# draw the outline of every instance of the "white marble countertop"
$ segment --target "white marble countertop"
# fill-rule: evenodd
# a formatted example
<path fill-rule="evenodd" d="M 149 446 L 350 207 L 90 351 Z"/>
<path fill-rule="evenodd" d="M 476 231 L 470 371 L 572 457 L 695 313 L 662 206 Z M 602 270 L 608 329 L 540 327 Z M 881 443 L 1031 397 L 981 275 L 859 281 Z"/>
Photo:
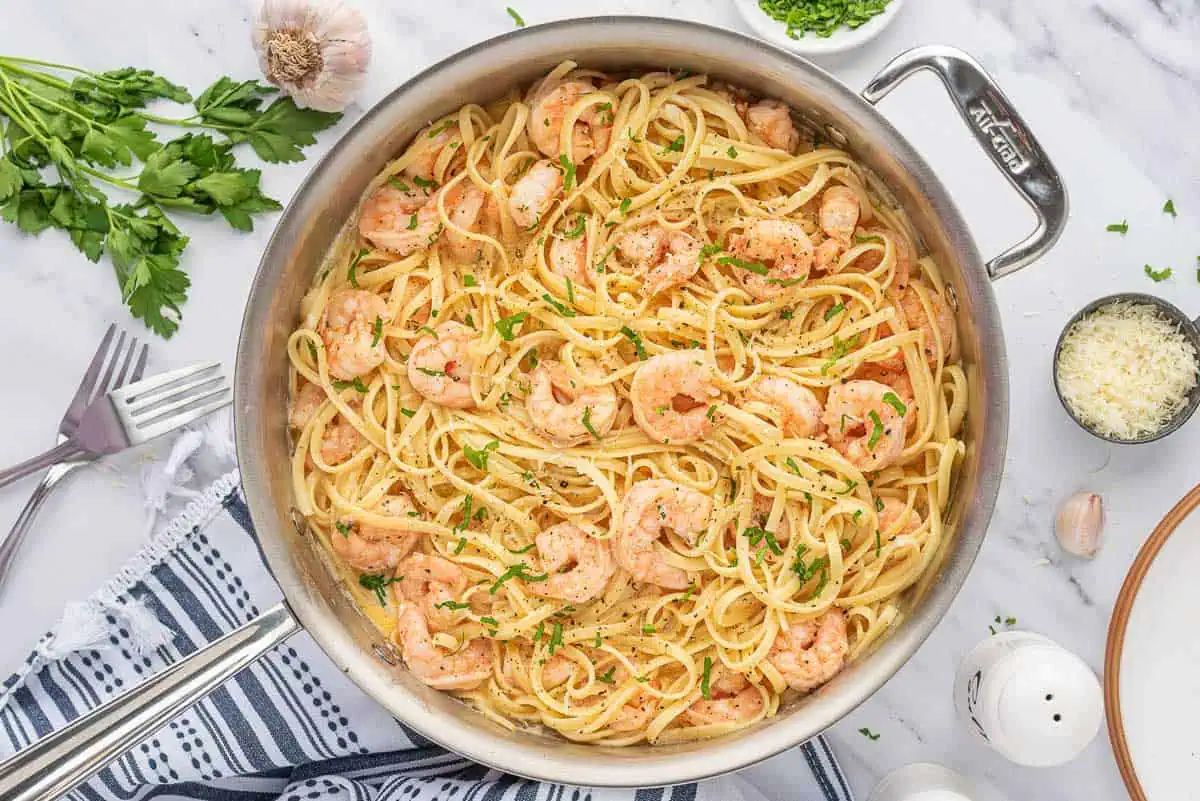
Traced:
<path fill-rule="evenodd" d="M 910 0 L 894 25 L 868 47 L 823 63 L 852 87 L 861 87 L 891 56 L 912 45 L 943 42 L 965 48 L 993 72 L 1054 159 L 1071 194 L 1072 217 L 1059 246 L 1039 263 L 996 284 L 1012 373 L 1011 431 L 1004 483 L 987 542 L 964 590 L 940 627 L 894 680 L 830 733 L 860 799 L 884 772 L 911 761 L 938 761 L 994 783 L 1014 799 L 1124 798 L 1123 789 L 1103 733 L 1079 759 L 1064 767 L 1037 770 L 1017 767 L 970 741 L 952 714 L 950 689 L 954 666 L 999 614 L 1061 641 L 1100 671 L 1109 612 L 1130 561 L 1155 522 L 1197 481 L 1191 457 L 1200 446 L 1197 422 L 1158 444 L 1132 448 L 1108 447 L 1075 429 L 1058 406 L 1048 377 L 1052 345 L 1064 321 L 1084 303 L 1109 292 L 1140 289 L 1165 296 L 1186 310 L 1200 311 L 1200 287 L 1195 271 L 1200 235 L 1194 223 L 1200 203 L 1200 103 L 1200 27 L 1192 0 L 1063 0 L 1038 4 L 1015 0 Z M 57 231 L 34 240 L 3 224 L 0 228 L 0 343 L 0 402 L 7 424 L 0 440 L 0 463 L 14 462 L 51 443 L 58 419 L 103 329 L 114 319 L 129 324 L 107 264 L 89 265 Z M 243 0 L 106 2 L 103 14 L 82 13 L 72 0 L 6 3 L 0 52 L 106 69 L 131 64 L 153 68 L 197 90 L 221 74 L 256 76 Z M 137 474 L 150 452 L 124 456 L 78 474 L 49 501 L 0 606 L 0 666 L 15 666 L 69 600 L 86 597 L 142 544 L 146 528 Z M 952 191 L 987 257 L 1026 234 L 1032 217 L 969 139 L 932 77 L 916 78 L 885 100 L 880 109 L 915 143 Z M 193 284 L 180 332 L 170 341 L 152 340 L 151 370 L 214 357 L 232 364 L 244 297 L 273 221 L 266 217 L 253 234 L 238 235 L 217 220 L 186 220 L 186 233 L 194 239 L 186 260 Z M 346 122 L 422 67 L 513 26 L 500 0 L 442 0 L 435 4 L 359 0 L 370 16 L 376 52 L 369 85 Z M 517 7 L 530 24 L 581 14 L 638 13 L 686 17 L 740 30 L 742 25 L 728 0 L 598 0 L 585 6 L 548 0 L 518 0 Z M 1109 515 L 1104 549 L 1093 562 L 1068 558 L 1055 545 L 1050 524 L 1057 501 L 1080 488 L 1103 493 Z M 269 166 L 262 181 L 268 194 L 286 201 L 313 161 L 337 136 L 330 131 L 303 164 Z M 786 775 L 798 757 L 786 754 L 752 771 L 773 797 L 788 798 Z M 0 491 L 0 524 L 13 519 L 33 485 L 28 482 Z M 1173 279 L 1154 285 L 1142 274 L 1143 263 L 1176 268 Z M 1105 233 L 1104 225 L 1129 219 L 1128 237 Z M 1159 211 L 1169 196 L 1180 211 L 1176 220 Z M 865 725 L 882 736 L 871 742 L 856 732 Z"/>

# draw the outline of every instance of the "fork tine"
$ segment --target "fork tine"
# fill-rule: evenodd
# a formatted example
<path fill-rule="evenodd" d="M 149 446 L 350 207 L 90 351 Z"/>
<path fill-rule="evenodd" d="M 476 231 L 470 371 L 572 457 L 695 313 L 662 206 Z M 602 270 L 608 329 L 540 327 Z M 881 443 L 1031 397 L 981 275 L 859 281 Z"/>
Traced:
<path fill-rule="evenodd" d="M 102 379 L 97 383 L 96 388 L 95 396 L 98 397 L 109 390 L 126 338 L 126 333 L 122 328 L 119 332 L 116 344 L 113 349 L 113 355 L 110 361 Z"/>
<path fill-rule="evenodd" d="M 81 417 L 84 410 L 92 395 L 101 371 L 107 359 L 114 336 L 118 330 L 116 323 L 112 323 L 108 328 L 99 345 L 70 403 L 67 417 Z"/>
<path fill-rule="evenodd" d="M 153 409 L 131 416 L 132 423 L 140 429 L 144 426 L 151 426 L 166 417 L 196 404 L 208 401 L 228 391 L 228 387 L 222 379 L 211 387 L 195 392 L 191 392 L 172 400 L 168 403 L 156 405 Z"/>
<path fill-rule="evenodd" d="M 138 359 L 131 376 L 131 383 L 141 381 L 143 376 L 148 356 L 148 345 L 143 345 Z"/>
<path fill-rule="evenodd" d="M 193 407 L 145 426 L 140 426 L 136 429 L 138 440 L 143 441 L 162 435 L 194 421 L 228 404 L 232 398 L 220 397 L 228 393 L 228 388 L 222 388 L 219 393 L 215 393 L 218 397 L 202 405 Z"/>
<path fill-rule="evenodd" d="M 160 414 L 163 404 L 173 403 L 189 396 L 194 398 L 201 392 L 207 392 L 215 386 L 224 384 L 224 376 L 220 373 L 210 373 L 187 381 L 183 384 L 179 384 L 154 393 L 148 397 L 140 397 L 135 401 L 125 404 L 125 411 L 133 418 L 150 416 Z"/>
<path fill-rule="evenodd" d="M 136 337 L 132 337 L 130 345 L 125 354 L 125 357 L 119 372 L 115 379 L 114 383 L 110 389 L 114 389 L 124 385 L 138 347 L 138 341 Z"/>
<path fill-rule="evenodd" d="M 219 362 L 209 362 L 196 364 L 143 379 L 133 384 L 129 384 L 114 391 L 114 398 L 120 402 L 128 402 L 142 397 L 153 391 L 173 384 L 189 377 L 221 367 Z"/>
<path fill-rule="evenodd" d="M 208 384 L 224 383 L 224 376 L 219 372 L 207 372 L 174 384 L 168 387 L 147 393 L 141 393 L 137 396 L 124 402 L 124 406 L 127 412 L 134 416 L 143 416 L 147 413 L 156 410 L 161 404 L 172 401 L 189 394 L 194 395 Z"/>

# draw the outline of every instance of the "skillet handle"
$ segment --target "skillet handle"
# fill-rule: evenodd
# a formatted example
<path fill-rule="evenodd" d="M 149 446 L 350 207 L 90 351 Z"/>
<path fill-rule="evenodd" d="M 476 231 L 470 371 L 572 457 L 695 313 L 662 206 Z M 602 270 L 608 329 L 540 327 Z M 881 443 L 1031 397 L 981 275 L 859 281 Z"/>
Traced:
<path fill-rule="evenodd" d="M 1068 197 L 1060 175 L 1009 100 L 979 63 L 963 51 L 947 46 L 930 45 L 915 48 L 898 55 L 870 81 L 861 94 L 865 101 L 875 104 L 909 76 L 927 68 L 940 78 L 964 121 L 987 154 L 1032 208 L 1037 218 L 1037 228 L 1028 237 L 986 263 L 987 274 L 992 280 L 1011 273 L 1036 260 L 1053 246 L 1061 234 L 1068 216 Z"/>
<path fill-rule="evenodd" d="M 218 687 L 229 678 L 301 629 L 300 623 L 282 602 L 257 618 L 176 663 L 134 689 L 115 698 L 0 763 L 0 799 L 7 801 L 48 801 L 66 793 L 166 724 L 171 718 Z"/>

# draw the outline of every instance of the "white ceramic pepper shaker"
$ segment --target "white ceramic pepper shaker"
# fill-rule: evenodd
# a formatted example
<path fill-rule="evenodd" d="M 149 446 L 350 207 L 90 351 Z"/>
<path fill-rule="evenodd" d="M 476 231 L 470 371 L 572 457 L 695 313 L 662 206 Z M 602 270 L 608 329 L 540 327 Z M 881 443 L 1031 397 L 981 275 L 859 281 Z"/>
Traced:
<path fill-rule="evenodd" d="M 1049 766 L 1063 764 L 1075 758 L 1096 736 L 1103 720 L 1103 695 L 1098 679 L 1082 659 L 1046 637 L 1029 632 L 1013 631 L 993 635 L 976 646 L 959 665 L 954 688 L 955 706 L 972 734 L 1013 762 L 1028 766 Z"/>

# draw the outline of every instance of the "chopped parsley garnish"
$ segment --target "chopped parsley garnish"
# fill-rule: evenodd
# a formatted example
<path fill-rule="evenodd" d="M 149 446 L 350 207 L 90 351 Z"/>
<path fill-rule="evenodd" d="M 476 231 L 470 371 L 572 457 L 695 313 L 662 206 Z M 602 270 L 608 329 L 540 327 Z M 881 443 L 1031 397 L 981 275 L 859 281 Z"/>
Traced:
<path fill-rule="evenodd" d="M 383 321 L 381 317 L 377 315 L 372 327 L 373 336 L 371 346 L 374 347 L 378 345 L 383 335 Z"/>
<path fill-rule="evenodd" d="M 465 274 L 463 277 L 463 285 L 466 287 L 474 287 L 478 286 L 478 282 L 474 275 L 470 274 Z"/>
<path fill-rule="evenodd" d="M 420 176 L 413 176 L 413 182 L 419 187 L 426 189 L 434 189 L 438 187 L 438 182 L 430 179 L 425 179 Z"/>
<path fill-rule="evenodd" d="M 410 216 L 409 222 L 407 226 L 407 230 L 416 230 L 418 223 L 418 218 L 415 213 Z"/>
<path fill-rule="evenodd" d="M 715 255 L 723 250 L 723 245 L 720 243 L 713 243 L 702 246 L 700 251 L 699 260 L 701 263 L 712 256 Z"/>
<path fill-rule="evenodd" d="M 702 696 L 706 699 L 711 699 L 710 680 L 711 682 L 711 671 L 713 663 L 711 657 L 706 656 L 704 659 L 704 665 L 700 687 Z"/>
<path fill-rule="evenodd" d="M 640 335 L 627 326 L 621 326 L 620 333 L 630 340 L 634 346 L 637 357 L 641 361 L 647 360 L 648 356 Z"/>
<path fill-rule="evenodd" d="M 884 432 L 884 427 L 880 417 L 875 410 L 870 410 L 868 414 L 872 422 L 873 428 L 870 436 L 868 440 L 868 449 L 873 450 L 875 446 L 882 437 Z"/>
<path fill-rule="evenodd" d="M 1165 203 L 1162 209 L 1164 213 L 1168 214 L 1174 218 L 1178 216 L 1172 199 L 1168 199 Z"/>
<path fill-rule="evenodd" d="M 515 328 L 525 321 L 529 315 L 525 312 L 520 312 L 516 314 L 502 318 L 495 323 L 496 330 L 505 341 L 513 341 L 516 335 Z"/>
<path fill-rule="evenodd" d="M 780 319 L 785 320 L 789 320 L 793 319 L 793 312 L 790 310 L 782 310 L 779 315 Z"/>
<path fill-rule="evenodd" d="M 792 456 L 788 456 L 785 460 L 785 465 L 797 475 L 801 475 L 801 471 L 798 465 Z"/>
<path fill-rule="evenodd" d="M 824 318 L 825 322 L 830 320 L 839 313 L 845 310 L 844 303 L 838 302 L 824 313 Z"/>
<path fill-rule="evenodd" d="M 621 200 L 619 206 L 619 210 L 622 215 L 627 215 L 631 207 L 632 203 L 632 198 L 625 198 Z"/>
<path fill-rule="evenodd" d="M 388 179 L 388 184 L 402 191 L 407 192 L 411 191 L 411 187 L 399 176 L 393 176 Z"/>
<path fill-rule="evenodd" d="M 456 121 L 453 119 L 448 119 L 433 128 L 432 126 L 426 138 L 432 139 L 441 133 L 456 125 Z"/>
<path fill-rule="evenodd" d="M 560 316 L 567 318 L 572 318 L 576 316 L 576 311 L 554 299 L 549 293 L 544 293 L 541 298 L 551 305 Z"/>
<path fill-rule="evenodd" d="M 535 543 L 531 543 L 519 549 L 506 548 L 509 552 L 518 555 L 526 553 L 533 549 L 535 547 Z"/>
<path fill-rule="evenodd" d="M 575 182 L 576 168 L 574 163 L 570 161 L 564 153 L 559 155 L 559 163 L 563 172 L 564 179 L 563 184 L 563 193 L 570 192 Z"/>
<path fill-rule="evenodd" d="M 370 252 L 370 248 L 361 248 L 352 259 L 349 266 L 347 276 L 349 283 L 355 288 L 359 287 L 357 276 L 357 270 L 360 263 L 365 256 Z"/>
<path fill-rule="evenodd" d="M 877 741 L 881 736 L 872 732 L 869 728 L 863 727 L 858 730 L 858 732 L 872 741 Z"/>
<path fill-rule="evenodd" d="M 882 237 L 875 235 L 863 235 L 855 234 L 855 241 L 859 243 L 881 243 L 884 241 Z"/>
<path fill-rule="evenodd" d="M 489 589 L 489 594 L 494 594 L 498 592 L 502 585 L 509 580 L 515 578 L 532 582 L 538 582 L 545 581 L 549 578 L 548 574 L 530 574 L 528 566 L 523 563 L 518 563 L 511 566 L 502 574 L 496 579 Z"/>
<path fill-rule="evenodd" d="M 881 540 L 881 534 L 879 530 L 875 530 L 875 555 L 877 559 L 881 554 L 881 549 L 882 545 Z"/>
<path fill-rule="evenodd" d="M 568 302 L 574 304 L 575 302 L 575 298 L 573 286 L 573 283 L 569 277 L 565 279 L 565 283 L 567 292 Z"/>
<path fill-rule="evenodd" d="M 418 333 L 425 332 L 434 337 L 437 338 L 437 334 L 434 329 L 427 325 L 421 325 L 417 330 Z M 436 317 L 436 311 L 435 314 Z"/>
<path fill-rule="evenodd" d="M 1123 220 L 1121 223 L 1115 224 L 1110 224 L 1106 226 L 1106 231 L 1118 233 L 1124 236 L 1128 233 L 1129 227 L 1127 220 Z"/>
<path fill-rule="evenodd" d="M 894 392 L 886 392 L 881 400 L 894 408 L 902 418 L 907 412 L 907 407 Z"/>
<path fill-rule="evenodd" d="M 318 362 L 318 354 L 317 349 L 313 342 L 310 340 L 306 342 L 311 358 L 314 363 Z"/>
<path fill-rule="evenodd" d="M 581 213 L 577 215 L 575 224 L 572 229 L 563 232 L 563 237 L 567 239 L 575 239 L 579 238 L 586 232 L 587 216 Z"/>
<path fill-rule="evenodd" d="M 785 279 L 773 278 L 768 278 L 767 281 L 768 284 L 780 286 L 786 288 L 800 284 L 807 280 L 807 277 L 800 277 L 798 278 Z"/>
<path fill-rule="evenodd" d="M 726 152 L 729 157 L 734 159 L 738 158 L 738 152 L 735 147 L 731 145 Z"/>
<path fill-rule="evenodd" d="M 616 682 L 615 677 L 615 673 L 616 667 L 614 666 L 609 668 L 609 670 L 602 674 L 596 676 L 596 680 L 606 684 L 615 685 Z"/>
<path fill-rule="evenodd" d="M 882 512 L 885 507 L 884 503 L 882 499 L 877 496 L 874 501 L 875 508 L 877 512 Z"/>
<path fill-rule="evenodd" d="M 340 391 L 349 388 L 353 388 L 356 392 L 365 393 L 369 390 L 359 377 L 355 377 L 352 381 L 332 381 L 333 388 Z"/>
<path fill-rule="evenodd" d="M 1155 282 L 1161 282 L 1171 277 L 1173 271 L 1170 267 L 1159 270 L 1155 270 L 1148 264 L 1144 264 L 1144 273 Z"/>
<path fill-rule="evenodd" d="M 711 422 L 715 422 L 715 414 L 717 410 L 717 406 L 715 404 L 709 406 L 705 416 Z"/>
<path fill-rule="evenodd" d="M 600 648 L 602 645 L 602 639 L 599 630 L 595 633 L 594 646 L 596 648 Z"/>
<path fill-rule="evenodd" d="M 644 635 L 648 635 L 656 633 L 657 631 L 656 627 L 652 625 L 646 624 L 642 626 L 642 631 Z"/>
<path fill-rule="evenodd" d="M 837 361 L 847 355 L 857 344 L 860 335 L 856 334 L 849 340 L 841 340 L 835 334 L 834 339 L 832 353 L 830 358 L 822 366 L 820 373 L 825 376 L 829 369 L 836 364 Z"/>
<path fill-rule="evenodd" d="M 527 360 L 529 363 L 529 369 L 532 369 L 536 368 L 539 362 L 538 355 L 538 350 L 536 347 L 532 347 L 526 351 L 526 352 L 522 358 Z M 522 391 L 527 394 L 531 391 L 526 384 L 521 386 Z"/>
<path fill-rule="evenodd" d="M 591 407 L 589 406 L 584 409 L 581 421 L 585 428 L 596 440 L 600 440 L 601 438 L 591 422 Z"/>
<path fill-rule="evenodd" d="M 491 451 L 498 449 L 499 445 L 498 440 L 491 440 L 482 448 L 477 450 L 468 445 L 464 444 L 463 451 L 465 456 L 470 463 L 479 470 L 485 472 L 487 471 L 488 459 Z"/>
<path fill-rule="evenodd" d="M 445 608 L 454 611 L 470 608 L 470 604 L 465 602 L 459 602 L 452 600 L 448 600 L 434 604 L 434 608 L 441 609 Z"/>
<path fill-rule="evenodd" d="M 728 265 L 764 276 L 768 274 L 768 269 L 766 265 L 759 263 L 746 261 L 730 256 L 718 258 L 717 263 L 723 265 Z"/>
<path fill-rule="evenodd" d="M 698 589 L 694 583 L 691 583 L 687 588 L 682 600 L 686 602 L 693 596 Z"/>
<path fill-rule="evenodd" d="M 343 521 L 337 521 L 335 524 L 335 529 L 345 537 L 348 537 L 352 529 L 351 525 Z"/>
<path fill-rule="evenodd" d="M 555 650 L 563 645 L 563 625 L 556 621 L 553 625 L 553 631 L 548 646 L 550 655 L 554 654 Z"/>
<path fill-rule="evenodd" d="M 513 20 L 515 25 L 518 27 L 525 27 L 526 23 L 520 14 L 515 9 L 511 7 L 506 7 L 506 11 Z"/>
<path fill-rule="evenodd" d="M 751 546 L 757 546 L 765 540 L 766 546 L 776 555 L 782 555 L 785 551 L 778 543 L 773 533 L 762 528 L 756 527 L 751 527 L 743 530 L 743 535 L 747 537 Z"/>
<path fill-rule="evenodd" d="M 467 545 L 467 541 L 466 537 L 460 537 L 457 542 L 453 552 L 456 555 L 461 554 Z"/>
<path fill-rule="evenodd" d="M 533 643 L 538 643 L 544 636 L 544 622 L 539 622 L 535 630 L 534 634 L 532 638 Z"/>
<path fill-rule="evenodd" d="M 685 137 L 681 134 L 675 138 L 665 146 L 662 153 L 664 155 L 669 152 L 680 152 L 684 149 L 685 141 Z"/>
<path fill-rule="evenodd" d="M 430 377 L 444 377 L 448 374 L 443 370 L 435 370 L 418 366 L 418 371 Z"/>
<path fill-rule="evenodd" d="M 384 575 L 359 574 L 359 583 L 363 588 L 374 591 L 380 606 L 387 606 L 387 600 L 385 589 L 389 585 L 397 583 L 403 580 L 403 576 L 388 577 Z"/>
<path fill-rule="evenodd" d="M 844 489 L 834 492 L 838 495 L 847 495 L 853 491 L 858 486 L 858 482 L 848 478 L 845 479 L 846 485 Z"/>
<path fill-rule="evenodd" d="M 414 417 L 416 412 L 413 410 L 401 407 L 399 411 L 402 414 L 410 418 Z"/>
<path fill-rule="evenodd" d="M 482 616 L 479 621 L 490 629 L 488 633 L 491 636 L 495 636 L 499 627 L 499 623 L 494 617 L 488 616 Z"/>

